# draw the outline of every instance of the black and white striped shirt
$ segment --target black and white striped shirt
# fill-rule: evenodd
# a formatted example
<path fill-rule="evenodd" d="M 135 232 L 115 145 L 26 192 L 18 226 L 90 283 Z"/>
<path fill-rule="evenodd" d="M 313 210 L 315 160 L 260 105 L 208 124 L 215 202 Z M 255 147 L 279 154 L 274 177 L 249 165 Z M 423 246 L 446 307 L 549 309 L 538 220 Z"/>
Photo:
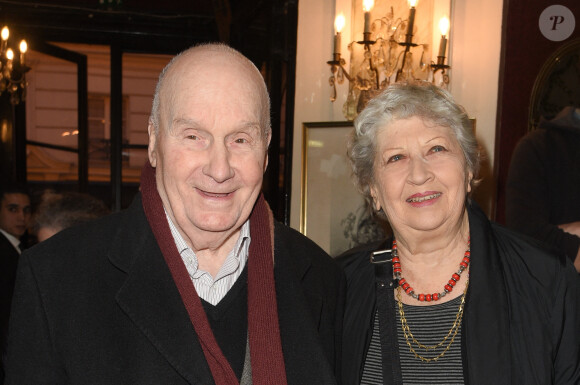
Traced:
<path fill-rule="evenodd" d="M 401 326 L 398 304 L 395 303 L 398 343 L 403 383 L 410 385 L 457 384 L 464 384 L 461 351 L 461 328 L 460 328 L 450 349 L 439 360 L 426 363 L 415 357 L 407 345 Z M 436 345 L 445 337 L 451 328 L 456 318 L 462 298 L 462 295 L 448 302 L 427 306 L 402 305 L 410 330 L 418 341 L 425 345 Z M 365 360 L 361 385 L 376 385 L 383 384 L 381 349 L 379 333 L 378 311 L 375 316 L 372 336 L 369 349 Z M 443 350 L 439 348 L 436 353 L 426 353 L 414 345 L 414 349 L 425 358 L 435 357 Z M 443 348 L 447 345 L 447 341 L 443 344 Z"/>

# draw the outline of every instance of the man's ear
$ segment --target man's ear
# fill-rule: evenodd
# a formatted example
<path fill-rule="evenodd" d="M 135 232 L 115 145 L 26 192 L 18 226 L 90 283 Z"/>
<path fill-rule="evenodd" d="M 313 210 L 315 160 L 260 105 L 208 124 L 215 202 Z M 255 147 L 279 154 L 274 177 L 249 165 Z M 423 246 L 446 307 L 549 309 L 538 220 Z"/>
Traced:
<path fill-rule="evenodd" d="M 157 134 L 154 126 L 151 121 L 150 123 L 149 121 L 148 130 L 149 141 L 148 146 L 148 156 L 151 166 L 155 168 L 157 165 L 157 153 L 156 144 Z"/>
<path fill-rule="evenodd" d="M 270 131 L 265 139 L 266 142 L 265 155 L 264 167 L 263 172 L 265 172 L 267 168 L 269 160 L 269 154 L 268 156 L 269 147 L 271 139 L 271 129 Z"/>

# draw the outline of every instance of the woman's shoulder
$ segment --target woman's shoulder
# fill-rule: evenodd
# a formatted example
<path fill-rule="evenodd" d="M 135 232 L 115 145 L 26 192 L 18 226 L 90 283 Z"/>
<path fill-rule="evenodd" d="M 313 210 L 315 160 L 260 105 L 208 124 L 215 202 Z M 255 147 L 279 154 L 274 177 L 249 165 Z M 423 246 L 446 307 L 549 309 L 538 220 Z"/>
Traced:
<path fill-rule="evenodd" d="M 563 285 L 566 282 L 573 285 L 577 284 L 577 275 L 572 264 L 565 254 L 537 240 L 509 229 L 497 224 L 493 224 L 492 227 L 494 235 L 495 243 L 505 274 L 509 276 L 511 280 L 520 280 L 527 277 L 526 281 L 535 283 L 547 287 L 554 287 L 554 282 L 558 282 Z"/>
<path fill-rule="evenodd" d="M 371 243 L 357 246 L 345 252 L 336 258 L 337 263 L 341 266 L 347 276 L 347 279 L 355 274 L 364 272 L 368 270 L 373 271 L 373 266 L 370 260 L 371 253 L 380 249 L 384 249 L 387 242 L 386 240 L 382 240 Z"/>

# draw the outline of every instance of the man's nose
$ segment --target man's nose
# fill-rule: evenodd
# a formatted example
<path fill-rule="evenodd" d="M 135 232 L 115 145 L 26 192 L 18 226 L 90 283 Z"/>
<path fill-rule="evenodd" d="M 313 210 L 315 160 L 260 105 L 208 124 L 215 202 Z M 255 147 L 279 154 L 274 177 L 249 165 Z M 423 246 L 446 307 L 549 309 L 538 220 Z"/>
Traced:
<path fill-rule="evenodd" d="M 203 172 L 219 183 L 223 182 L 233 177 L 234 171 L 231 165 L 231 154 L 226 145 L 219 143 L 213 143 L 208 152 L 208 160 Z"/>

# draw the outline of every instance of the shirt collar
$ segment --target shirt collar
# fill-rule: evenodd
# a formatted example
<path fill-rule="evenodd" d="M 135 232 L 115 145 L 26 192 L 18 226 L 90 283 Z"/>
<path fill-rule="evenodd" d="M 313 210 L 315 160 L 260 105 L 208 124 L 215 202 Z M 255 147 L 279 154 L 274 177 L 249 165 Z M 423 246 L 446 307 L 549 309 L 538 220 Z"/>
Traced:
<path fill-rule="evenodd" d="M 21 251 L 19 246 L 21 242 L 19 239 L 12 235 L 1 229 L 0 230 L 0 231 L 8 240 L 20 254 Z"/>
<path fill-rule="evenodd" d="M 233 249 L 229 253 L 215 278 L 216 281 L 225 275 L 231 274 L 234 270 L 243 269 L 248 258 L 249 244 L 251 242 L 250 231 L 250 219 L 247 219 L 241 227 L 240 234 Z M 165 210 L 167 220 L 178 251 L 184 260 L 189 274 L 194 278 L 198 272 L 198 261 L 194 251 L 189 246 Z M 228 271 L 221 271 L 225 269 Z"/>

